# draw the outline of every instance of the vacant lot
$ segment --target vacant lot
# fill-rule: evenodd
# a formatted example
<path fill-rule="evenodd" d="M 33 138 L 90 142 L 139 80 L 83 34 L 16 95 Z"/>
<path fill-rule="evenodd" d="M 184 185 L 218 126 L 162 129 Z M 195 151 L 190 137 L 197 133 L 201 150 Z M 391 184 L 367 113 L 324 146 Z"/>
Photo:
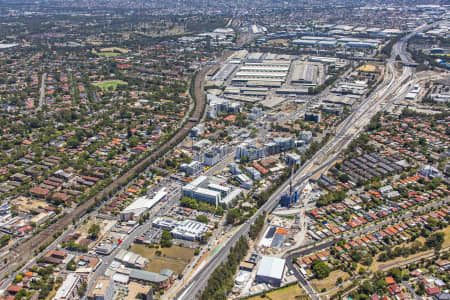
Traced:
<path fill-rule="evenodd" d="M 337 271 L 332 271 L 328 277 L 324 279 L 320 280 L 315 279 L 311 281 L 313 286 L 314 287 L 316 291 L 321 292 L 321 290 L 325 288 L 327 290 L 328 290 L 336 286 L 336 282 L 339 277 L 341 277 L 343 281 L 344 281 L 350 277 L 347 273 L 340 270 L 335 270 Z"/>
<path fill-rule="evenodd" d="M 120 53 L 112 52 L 98 52 L 100 53 L 95 53 L 99 56 L 106 57 L 115 57 L 119 55 L 120 55 Z"/>
<path fill-rule="evenodd" d="M 127 85 L 128 83 L 124 81 L 120 80 L 105 80 L 107 81 L 95 82 L 94 85 L 102 89 L 103 90 L 109 90 L 113 89 L 114 90 L 120 85 Z"/>
<path fill-rule="evenodd" d="M 276 39 L 274 40 L 269 40 L 268 43 L 273 45 L 274 44 L 279 44 L 288 45 L 289 40 L 285 39 Z"/>
<path fill-rule="evenodd" d="M 413 261 L 417 258 L 423 258 L 430 257 L 434 253 L 433 249 L 425 251 L 421 251 L 407 257 L 397 257 L 391 260 L 385 262 L 381 262 L 377 261 L 379 256 L 381 252 L 376 255 L 372 264 L 369 269 L 372 271 L 385 270 L 402 264 L 408 261 Z M 450 247 L 450 226 L 448 226 L 441 230 L 435 232 L 443 232 L 445 236 L 444 237 L 444 242 L 441 249 L 445 249 Z M 403 243 L 393 247 L 393 248 L 400 247 L 409 247 L 414 243 L 412 242 L 408 243 Z M 424 237 L 420 237 L 416 240 L 424 244 L 426 240 Z"/>
<path fill-rule="evenodd" d="M 189 262 L 194 255 L 194 249 L 181 247 L 177 246 L 173 246 L 169 248 L 148 248 L 147 246 L 138 244 L 133 244 L 129 251 L 136 253 L 151 260 L 146 269 L 148 271 L 159 273 L 163 269 L 167 268 L 173 270 L 176 274 L 180 274 Z M 161 251 L 161 255 L 156 255 L 156 251 Z"/>
<path fill-rule="evenodd" d="M 265 297 L 260 296 L 260 295 L 253 297 L 250 298 L 250 300 L 295 300 L 297 296 L 301 296 L 304 295 L 304 291 L 296 284 L 275 291 L 266 293 Z"/>

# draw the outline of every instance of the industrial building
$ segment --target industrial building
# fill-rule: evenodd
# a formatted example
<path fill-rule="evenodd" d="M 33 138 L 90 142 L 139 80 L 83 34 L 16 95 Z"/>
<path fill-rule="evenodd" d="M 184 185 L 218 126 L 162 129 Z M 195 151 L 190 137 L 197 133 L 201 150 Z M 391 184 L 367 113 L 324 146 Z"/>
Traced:
<path fill-rule="evenodd" d="M 138 282 L 145 284 L 155 284 L 158 289 L 166 289 L 170 286 L 171 282 L 171 278 L 168 276 L 164 274 L 160 274 L 143 270 L 130 268 L 129 279 Z"/>
<path fill-rule="evenodd" d="M 291 60 L 261 60 L 257 59 L 251 60 L 248 59 L 240 68 L 235 74 L 232 80 L 233 83 L 245 83 L 249 81 L 272 82 L 284 83 L 288 74 L 291 64 Z"/>
<path fill-rule="evenodd" d="M 310 84 L 308 85 L 313 86 L 317 85 L 318 81 L 319 71 L 319 67 L 318 65 L 306 62 L 296 62 L 293 67 L 292 77 L 291 82 L 291 84 Z"/>
<path fill-rule="evenodd" d="M 194 241 L 200 240 L 202 236 L 208 229 L 208 228 L 205 224 L 191 220 L 186 220 L 179 223 L 178 224 L 171 232 L 172 236 L 177 239 L 181 239 L 185 240 Z"/>
<path fill-rule="evenodd" d="M 269 284 L 273 286 L 280 286 L 282 281 L 286 261 L 277 257 L 263 256 L 260 262 L 256 275 L 255 281 L 259 283 L 264 283 Z"/>
<path fill-rule="evenodd" d="M 252 188 L 253 184 L 253 182 L 247 175 L 243 174 L 239 174 L 236 176 L 236 180 L 240 183 L 241 187 L 248 190 Z"/>
<path fill-rule="evenodd" d="M 232 74 L 237 68 L 238 66 L 237 64 L 227 63 L 210 79 L 213 81 L 223 81 L 221 82 L 228 80 L 229 78 Z"/>
<path fill-rule="evenodd" d="M 224 185 L 224 183 L 218 180 L 215 180 L 211 177 L 204 176 L 200 176 L 183 187 L 182 190 L 183 195 L 200 201 L 209 203 L 212 205 L 218 206 L 219 204 L 223 204 L 228 205 L 235 198 L 240 195 L 242 191 L 240 189 L 234 188 Z"/>
<path fill-rule="evenodd" d="M 127 251 L 123 249 L 122 249 L 116 254 L 115 259 L 123 264 L 127 267 L 131 267 L 141 269 L 143 269 L 149 261 L 145 258 L 135 253 Z"/>
<path fill-rule="evenodd" d="M 120 218 L 122 221 L 133 220 L 139 220 L 139 218 L 147 212 L 154 206 L 162 200 L 164 200 L 167 196 L 166 188 L 163 188 L 153 195 L 153 197 L 147 195 L 142 197 L 137 198 L 136 200 L 123 210 L 122 210 L 120 214 Z"/>

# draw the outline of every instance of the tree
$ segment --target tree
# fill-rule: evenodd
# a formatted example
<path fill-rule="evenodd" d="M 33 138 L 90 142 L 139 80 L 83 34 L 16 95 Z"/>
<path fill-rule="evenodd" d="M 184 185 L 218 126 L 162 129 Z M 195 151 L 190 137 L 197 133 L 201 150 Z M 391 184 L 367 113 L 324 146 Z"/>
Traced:
<path fill-rule="evenodd" d="M 241 216 L 239 208 L 233 208 L 228 211 L 226 218 L 226 222 L 229 224 L 234 224 L 237 219 Z"/>
<path fill-rule="evenodd" d="M 97 224 L 95 223 L 93 224 L 89 227 L 88 232 L 89 236 L 94 239 L 97 239 L 100 232 L 100 226 Z"/>
<path fill-rule="evenodd" d="M 207 224 L 208 223 L 208 219 L 206 215 L 198 215 L 196 218 L 197 221 L 203 223 Z"/>
<path fill-rule="evenodd" d="M 428 248 L 434 248 L 438 250 L 440 250 L 444 241 L 444 233 L 440 232 L 436 233 L 434 233 L 429 236 L 426 241 L 425 244 Z"/>
<path fill-rule="evenodd" d="M 18 283 L 22 281 L 23 277 L 21 274 L 17 274 L 19 275 L 16 275 L 13 281 L 13 283 L 17 284 Z"/>
<path fill-rule="evenodd" d="M 170 232 L 171 231 L 164 230 L 166 231 L 163 231 L 161 236 L 160 243 L 161 247 L 171 247 L 172 245 L 172 236 Z"/>
<path fill-rule="evenodd" d="M 66 265 L 66 269 L 70 271 L 75 271 L 76 269 L 76 265 L 73 259 Z"/>
<path fill-rule="evenodd" d="M 87 285 L 86 282 L 82 282 L 78 289 L 77 288 L 77 292 L 80 298 L 84 298 L 83 297 L 85 294 L 87 289 Z"/>
<path fill-rule="evenodd" d="M 6 246 L 9 242 L 11 238 L 10 235 L 7 234 L 3 235 L 0 239 L 0 247 L 2 247 Z"/>
<path fill-rule="evenodd" d="M 330 269 L 328 265 L 324 262 L 320 260 L 317 259 L 312 262 L 312 270 L 316 278 L 321 279 L 326 278 L 328 277 L 331 270 Z"/>

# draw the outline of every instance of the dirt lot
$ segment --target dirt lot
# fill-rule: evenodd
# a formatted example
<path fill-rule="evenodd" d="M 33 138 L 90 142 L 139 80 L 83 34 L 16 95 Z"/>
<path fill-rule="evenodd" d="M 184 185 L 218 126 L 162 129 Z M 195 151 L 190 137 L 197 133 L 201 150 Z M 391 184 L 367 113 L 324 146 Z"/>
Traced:
<path fill-rule="evenodd" d="M 176 274 L 180 274 L 189 262 L 194 255 L 194 249 L 181 247 L 177 246 L 173 246 L 169 248 L 149 248 L 144 245 L 137 244 L 133 244 L 129 251 L 136 253 L 151 260 L 146 269 L 148 271 L 159 273 L 163 269 L 167 268 L 173 270 Z M 161 255 L 157 257 L 156 253 L 158 250 L 161 251 Z"/>
<path fill-rule="evenodd" d="M 296 284 L 280 289 L 272 292 L 266 293 L 265 297 L 259 296 L 257 296 L 249 298 L 251 300 L 271 300 L 269 299 L 276 300 L 295 300 L 297 296 L 301 296 L 304 295 L 304 291 Z"/>
<path fill-rule="evenodd" d="M 88 232 L 89 229 L 92 224 L 97 224 L 101 227 L 100 228 L 99 238 L 106 234 L 114 225 L 116 221 L 110 220 L 106 220 L 98 218 L 91 218 L 91 219 L 80 227 L 77 231 L 77 232 L 81 234 L 80 238 L 78 240 L 85 238 L 89 235 Z"/>
<path fill-rule="evenodd" d="M 320 292 L 324 287 L 327 291 L 328 290 L 336 286 L 336 282 L 339 277 L 341 277 L 344 281 L 350 277 L 349 274 L 340 270 L 335 270 L 337 271 L 332 271 L 328 277 L 324 279 L 320 280 L 315 279 L 311 281 L 312 284 L 316 291 Z"/>
<path fill-rule="evenodd" d="M 18 207 L 20 211 L 29 212 L 35 210 L 39 210 L 43 208 L 49 206 L 47 205 L 49 204 L 44 201 L 29 198 L 20 196 L 13 200 L 12 204 Z"/>

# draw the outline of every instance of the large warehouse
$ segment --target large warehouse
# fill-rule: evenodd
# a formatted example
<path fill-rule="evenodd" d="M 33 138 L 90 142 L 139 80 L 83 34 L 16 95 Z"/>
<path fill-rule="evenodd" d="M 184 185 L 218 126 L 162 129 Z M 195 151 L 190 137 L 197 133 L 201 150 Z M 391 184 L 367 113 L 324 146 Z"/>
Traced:
<path fill-rule="evenodd" d="M 253 81 L 272 82 L 277 82 L 284 83 L 288 74 L 291 64 L 291 60 L 278 59 L 279 60 L 271 60 L 265 59 L 258 62 L 247 62 L 243 65 L 240 68 L 236 73 L 233 79 L 233 83 Z"/>
<path fill-rule="evenodd" d="M 120 216 L 121 221 L 133 220 L 139 220 L 139 218 L 150 210 L 154 206 L 162 200 L 167 199 L 167 193 L 166 188 L 162 188 L 162 189 L 155 193 L 153 196 L 149 195 L 143 196 L 138 198 L 132 203 L 127 207 L 121 211 Z"/>
<path fill-rule="evenodd" d="M 257 271 L 255 281 L 259 283 L 265 283 L 269 284 L 273 286 L 280 286 L 282 281 L 286 260 L 275 257 L 263 256 L 260 262 L 259 267 Z"/>
<path fill-rule="evenodd" d="M 317 85 L 318 81 L 319 70 L 319 66 L 315 64 L 304 62 L 299 61 L 294 64 L 291 83 L 294 84 L 304 84 Z"/>

